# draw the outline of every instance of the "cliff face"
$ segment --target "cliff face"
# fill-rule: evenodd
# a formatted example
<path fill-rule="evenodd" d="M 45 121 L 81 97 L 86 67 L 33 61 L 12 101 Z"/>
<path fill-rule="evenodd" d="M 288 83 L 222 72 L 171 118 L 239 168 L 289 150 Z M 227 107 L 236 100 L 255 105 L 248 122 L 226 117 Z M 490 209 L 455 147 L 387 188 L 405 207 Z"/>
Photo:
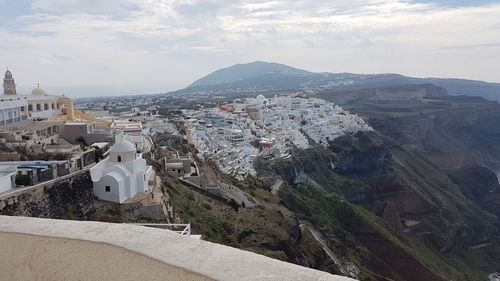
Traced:
<path fill-rule="evenodd" d="M 444 170 L 455 169 L 475 163 L 483 165 L 495 171 L 500 170 L 500 148 L 499 144 L 500 126 L 499 120 L 500 116 L 500 104 L 475 97 L 455 97 L 446 96 L 424 99 L 397 99 L 369 100 L 364 98 L 342 104 L 345 108 L 367 117 L 370 124 L 382 135 L 390 139 L 396 143 L 412 150 L 416 150 L 439 168 Z M 333 94 L 331 100 L 337 100 Z"/>
<path fill-rule="evenodd" d="M 500 186 L 496 174 L 487 168 L 482 166 L 466 166 L 455 170 L 449 171 L 448 174 L 451 180 L 458 185 L 464 196 L 475 203 L 483 209 L 488 211 L 494 214 L 498 217 L 500 217 Z"/>
<path fill-rule="evenodd" d="M 76 176 L 70 179 L 46 185 L 0 200 L 0 215 L 23 216 L 49 218 L 77 219 L 82 220 L 87 219 L 94 203 L 94 196 L 92 190 L 92 181 L 88 172 Z"/>
<path fill-rule="evenodd" d="M 460 182 L 438 169 L 423 156 L 413 151 L 409 151 L 376 133 L 365 133 L 338 139 L 327 149 L 318 148 L 299 152 L 287 162 L 273 164 L 275 171 L 286 179 L 292 188 L 279 193 L 286 206 L 312 222 L 324 231 L 336 234 L 330 243 L 337 245 L 346 256 L 358 256 L 360 266 L 365 266 L 368 271 L 399 280 L 449 280 L 451 275 L 453 280 L 481 280 L 489 271 L 493 272 L 499 261 L 496 257 L 500 254 L 498 225 L 499 221 L 487 208 L 492 208 L 490 191 L 495 188 L 496 176 L 488 170 L 471 172 L 468 177 L 469 182 Z M 477 193 L 484 205 L 476 203 L 474 195 L 465 191 L 475 188 L 470 183 L 488 183 Z M 370 252 L 354 251 L 348 254 L 345 249 L 352 248 L 351 243 L 359 247 L 365 247 Z M 306 174 L 314 185 L 296 179 L 303 178 Z M 491 246 L 487 248 L 476 248 L 485 244 Z"/>

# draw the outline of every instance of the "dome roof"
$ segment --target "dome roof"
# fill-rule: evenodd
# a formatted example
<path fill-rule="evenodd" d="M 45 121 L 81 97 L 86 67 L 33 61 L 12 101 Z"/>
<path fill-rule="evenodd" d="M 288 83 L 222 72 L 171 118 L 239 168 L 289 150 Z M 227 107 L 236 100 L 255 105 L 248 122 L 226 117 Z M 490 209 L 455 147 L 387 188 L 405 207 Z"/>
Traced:
<path fill-rule="evenodd" d="M 8 69 L 5 73 L 5 78 L 8 79 L 12 79 L 12 74 Z"/>
<path fill-rule="evenodd" d="M 31 93 L 33 95 L 47 95 L 45 91 L 38 87 L 34 89 L 33 89 Z"/>
<path fill-rule="evenodd" d="M 109 152 L 116 153 L 135 152 L 136 150 L 135 146 L 129 141 L 125 139 L 125 138 L 122 133 L 115 135 L 115 142 L 111 147 Z"/>
<path fill-rule="evenodd" d="M 263 100 L 265 100 L 265 96 L 261 94 L 257 96 L 256 99 L 260 101 Z"/>

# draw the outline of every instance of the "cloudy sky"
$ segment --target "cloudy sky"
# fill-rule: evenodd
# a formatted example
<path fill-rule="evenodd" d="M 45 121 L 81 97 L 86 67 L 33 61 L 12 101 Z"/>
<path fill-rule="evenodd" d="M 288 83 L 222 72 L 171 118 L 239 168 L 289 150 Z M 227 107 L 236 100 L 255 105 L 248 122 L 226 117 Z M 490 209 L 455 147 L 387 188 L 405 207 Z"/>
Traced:
<path fill-rule="evenodd" d="M 234 64 L 261 60 L 283 63 L 313 71 L 368 73 L 398 73 L 420 77 L 455 77 L 500 82 L 500 1 L 478 0 L 474 1 L 456 0 L 439 1 L 423 0 L 225 0 L 0 0 L 0 69 L 11 69 L 22 92 L 27 92 L 39 82 L 43 88 L 53 92 L 64 92 L 70 96 L 91 96 L 138 93 L 154 93 L 183 88 L 196 79 L 216 69 Z"/>

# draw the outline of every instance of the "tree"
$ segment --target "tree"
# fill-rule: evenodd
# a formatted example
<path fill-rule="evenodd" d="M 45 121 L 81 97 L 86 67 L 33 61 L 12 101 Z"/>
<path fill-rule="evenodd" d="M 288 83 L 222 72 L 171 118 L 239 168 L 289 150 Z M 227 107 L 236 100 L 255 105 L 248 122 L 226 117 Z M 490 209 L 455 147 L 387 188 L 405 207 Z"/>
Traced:
<path fill-rule="evenodd" d="M 27 186 L 31 185 L 31 177 L 29 175 L 21 174 L 20 173 L 16 175 L 15 181 L 16 185 L 20 185 Z"/>
<path fill-rule="evenodd" d="M 84 146 L 88 146 L 88 145 L 85 139 L 81 136 L 77 138 L 76 141 L 76 142 L 81 143 L 79 144 L 83 147 Z"/>

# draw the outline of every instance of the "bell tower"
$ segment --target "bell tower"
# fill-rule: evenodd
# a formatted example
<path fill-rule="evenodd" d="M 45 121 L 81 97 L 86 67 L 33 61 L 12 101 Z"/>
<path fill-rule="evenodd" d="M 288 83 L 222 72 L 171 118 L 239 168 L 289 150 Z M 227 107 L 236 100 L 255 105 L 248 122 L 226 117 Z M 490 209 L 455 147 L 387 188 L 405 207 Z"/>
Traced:
<path fill-rule="evenodd" d="M 11 72 L 8 69 L 5 73 L 4 84 L 3 82 L 4 95 L 16 95 L 16 85 Z"/>

